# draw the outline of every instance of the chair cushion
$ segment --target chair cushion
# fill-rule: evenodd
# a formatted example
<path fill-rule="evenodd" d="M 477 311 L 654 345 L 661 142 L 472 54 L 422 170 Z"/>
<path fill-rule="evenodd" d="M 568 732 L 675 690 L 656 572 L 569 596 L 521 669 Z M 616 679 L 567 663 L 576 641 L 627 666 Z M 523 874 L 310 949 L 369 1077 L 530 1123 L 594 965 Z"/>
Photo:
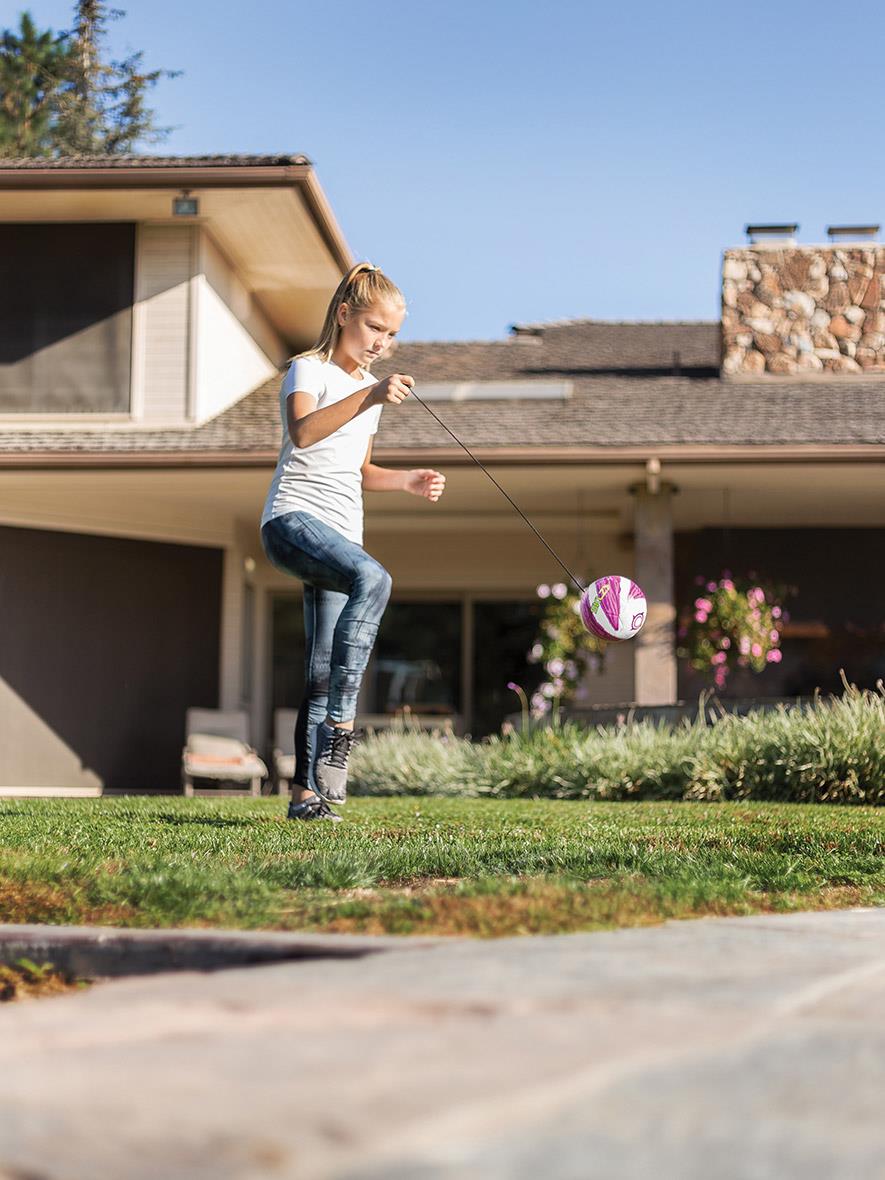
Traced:
<path fill-rule="evenodd" d="M 250 752 L 246 745 L 237 739 L 207 734 L 191 734 L 187 741 L 187 754 L 197 757 L 206 757 L 214 759 L 239 760 L 247 756 Z"/>
<path fill-rule="evenodd" d="M 191 734 L 188 739 L 183 761 L 185 772 L 190 776 L 224 779 L 249 779 L 256 776 L 267 777 L 267 769 L 264 763 L 247 745 L 236 739 L 204 734 Z"/>

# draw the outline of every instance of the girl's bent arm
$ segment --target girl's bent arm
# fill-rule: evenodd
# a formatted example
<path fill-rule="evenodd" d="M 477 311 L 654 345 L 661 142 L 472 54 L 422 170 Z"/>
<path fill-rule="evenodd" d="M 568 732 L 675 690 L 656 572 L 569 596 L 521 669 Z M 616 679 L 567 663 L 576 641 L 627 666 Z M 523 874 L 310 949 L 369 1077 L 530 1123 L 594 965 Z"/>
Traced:
<path fill-rule="evenodd" d="M 385 468 L 369 462 L 362 467 L 362 483 L 365 491 L 405 491 L 408 472 L 400 470 Z"/>
<path fill-rule="evenodd" d="M 305 448 L 328 437 L 359 414 L 372 407 L 375 402 L 373 396 L 374 386 L 356 392 L 322 409 L 317 409 L 317 398 L 312 394 L 297 390 L 287 399 L 286 408 L 288 433 L 295 448 Z"/>
<path fill-rule="evenodd" d="M 445 486 L 445 476 L 432 469 L 412 469 L 404 471 L 386 468 L 371 463 L 372 440 L 370 439 L 361 469 L 363 489 L 369 491 L 404 491 L 436 502 L 443 493 Z"/>
<path fill-rule="evenodd" d="M 398 405 L 407 397 L 414 382 L 413 378 L 407 375 L 393 374 L 321 410 L 316 409 L 317 401 L 315 395 L 302 391 L 296 391 L 287 399 L 286 408 L 288 433 L 296 449 L 307 447 L 328 437 L 360 413 L 376 405 Z"/>

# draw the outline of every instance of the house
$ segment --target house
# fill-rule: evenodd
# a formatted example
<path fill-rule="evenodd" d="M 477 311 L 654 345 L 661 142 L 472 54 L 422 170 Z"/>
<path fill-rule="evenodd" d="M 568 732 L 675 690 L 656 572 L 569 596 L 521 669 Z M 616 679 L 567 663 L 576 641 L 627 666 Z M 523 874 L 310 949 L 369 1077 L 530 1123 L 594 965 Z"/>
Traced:
<path fill-rule="evenodd" d="M 257 746 L 267 746 L 273 708 L 299 703 L 302 639 L 298 586 L 268 565 L 261 550 L 257 521 L 280 444 L 278 389 L 285 358 L 315 339 L 328 296 L 352 258 L 305 157 L 126 158 L 14 162 L 0 168 L 0 234 L 4 242 L 0 325 L 0 789 L 119 790 L 175 789 L 186 707 L 248 708 Z M 583 320 L 516 325 L 502 341 L 404 344 L 375 373 L 411 372 L 426 403 L 487 466 L 579 577 L 619 571 L 636 577 L 649 598 L 649 621 L 636 643 L 609 646 L 603 669 L 584 688 L 583 703 L 669 703 L 699 687 L 674 654 L 677 609 L 691 597 L 694 575 L 748 567 L 799 587 L 782 664 L 732 690 L 774 696 L 838 687 L 838 669 L 866 685 L 885 673 L 881 586 L 885 521 L 885 402 L 879 324 L 885 303 L 872 280 L 885 271 L 883 248 L 870 241 L 807 247 L 775 238 L 724 254 L 722 322 L 618 323 Z M 440 504 L 386 494 L 366 497 L 366 546 L 393 572 L 395 589 L 360 702 L 367 715 L 403 705 L 456 717 L 463 732 L 490 733 L 516 704 L 506 682 L 533 675 L 524 659 L 538 623 L 537 584 L 566 576 L 497 490 L 426 408 L 411 400 L 383 414 L 374 457 L 386 465 L 439 466 L 449 478 Z"/>

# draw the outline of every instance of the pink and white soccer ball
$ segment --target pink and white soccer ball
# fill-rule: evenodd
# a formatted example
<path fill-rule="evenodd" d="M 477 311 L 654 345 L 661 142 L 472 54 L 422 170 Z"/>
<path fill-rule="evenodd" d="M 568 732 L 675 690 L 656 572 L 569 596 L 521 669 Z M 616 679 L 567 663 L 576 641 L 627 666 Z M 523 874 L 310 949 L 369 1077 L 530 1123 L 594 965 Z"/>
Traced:
<path fill-rule="evenodd" d="M 614 641 L 626 640 L 635 637 L 645 623 L 647 612 L 646 598 L 640 587 L 628 577 L 615 575 L 608 575 L 595 580 L 583 593 L 580 600 L 580 611 L 583 624 L 589 633 L 599 639 Z"/>

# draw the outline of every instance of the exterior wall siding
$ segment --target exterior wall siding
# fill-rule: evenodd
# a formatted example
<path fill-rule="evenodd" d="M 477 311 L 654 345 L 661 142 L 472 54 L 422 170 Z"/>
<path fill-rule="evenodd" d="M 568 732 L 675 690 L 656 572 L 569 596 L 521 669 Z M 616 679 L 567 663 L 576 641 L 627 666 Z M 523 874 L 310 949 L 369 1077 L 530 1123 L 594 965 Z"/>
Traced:
<path fill-rule="evenodd" d="M 189 317 L 196 227 L 189 225 L 141 225 L 137 238 L 136 269 L 136 304 L 133 388 L 134 416 L 150 422 L 181 423 L 187 419 L 190 366 Z"/>

